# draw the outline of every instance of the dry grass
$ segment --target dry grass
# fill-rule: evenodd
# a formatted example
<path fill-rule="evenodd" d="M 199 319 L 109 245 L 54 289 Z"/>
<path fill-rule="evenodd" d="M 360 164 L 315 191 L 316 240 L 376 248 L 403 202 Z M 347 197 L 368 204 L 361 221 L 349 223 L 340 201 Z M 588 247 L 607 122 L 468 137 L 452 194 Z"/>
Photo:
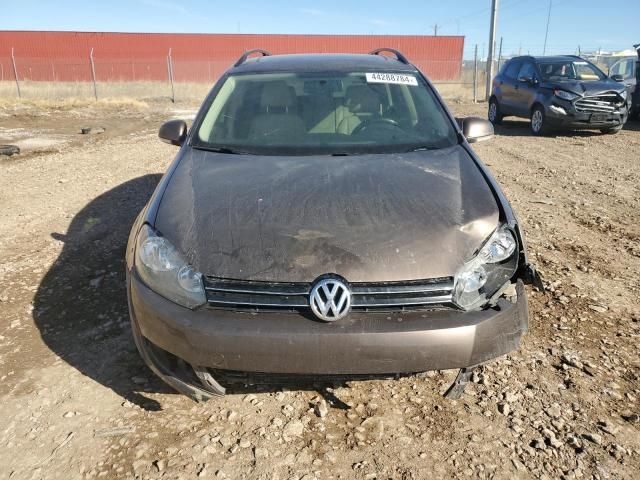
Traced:
<path fill-rule="evenodd" d="M 41 100 L 94 101 L 94 96 L 93 84 L 89 82 L 44 82 L 20 81 L 21 100 Z M 171 99 L 171 86 L 165 82 L 98 82 L 97 87 L 98 100 L 113 99 L 131 99 L 142 100 Z M 175 98 L 182 100 L 202 100 L 212 86 L 206 83 L 175 83 Z M 18 99 L 16 84 L 12 81 L 1 81 L 0 86 L 0 101 L 14 101 Z"/>
<path fill-rule="evenodd" d="M 64 110 L 93 106 L 109 108 L 145 108 L 150 101 L 169 101 L 171 97 L 171 86 L 165 82 L 105 82 L 97 84 L 98 101 L 95 102 L 93 84 L 86 82 L 42 82 L 24 81 L 20 83 L 22 97 L 18 99 L 15 81 L 1 81 L 0 86 L 0 108 L 6 108 L 18 105 L 33 106 L 47 109 Z M 445 99 L 456 102 L 469 101 L 473 99 L 472 83 L 465 78 L 465 83 L 436 83 L 435 87 Z M 175 83 L 175 100 L 199 103 L 204 99 L 211 87 L 209 83 Z M 478 78 L 478 99 L 484 99 L 484 80 Z"/>
<path fill-rule="evenodd" d="M 69 98 L 45 99 L 24 99 L 0 97 L 0 109 L 12 109 L 16 107 L 35 108 L 42 110 L 65 111 L 88 107 L 95 107 L 106 110 L 111 109 L 117 110 L 126 109 L 145 109 L 149 106 L 146 102 L 130 98 L 124 97 L 103 99 L 96 101 L 92 98 L 81 98 L 73 97 Z"/>

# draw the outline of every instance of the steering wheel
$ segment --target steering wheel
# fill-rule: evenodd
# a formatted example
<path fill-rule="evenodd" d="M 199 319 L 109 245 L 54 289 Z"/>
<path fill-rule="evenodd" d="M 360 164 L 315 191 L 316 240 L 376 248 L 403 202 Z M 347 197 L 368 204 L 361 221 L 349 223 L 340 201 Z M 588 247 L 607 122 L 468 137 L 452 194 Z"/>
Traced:
<path fill-rule="evenodd" d="M 386 118 L 378 118 L 372 119 L 365 120 L 355 127 L 353 131 L 352 130 L 352 135 L 356 135 L 360 133 L 364 130 L 376 124 L 381 124 L 390 125 L 397 128 L 402 129 L 398 122 L 392 119 Z"/>

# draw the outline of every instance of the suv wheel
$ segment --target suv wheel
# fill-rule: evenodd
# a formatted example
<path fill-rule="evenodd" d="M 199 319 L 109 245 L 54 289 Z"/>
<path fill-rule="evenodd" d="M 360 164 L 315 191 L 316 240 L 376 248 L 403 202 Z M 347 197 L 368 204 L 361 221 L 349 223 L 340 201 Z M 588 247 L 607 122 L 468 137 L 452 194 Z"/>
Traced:
<path fill-rule="evenodd" d="M 531 115 L 531 122 L 530 124 L 531 130 L 534 135 L 541 135 L 545 133 L 547 129 L 544 109 L 538 105 L 533 108 Z"/>
<path fill-rule="evenodd" d="M 489 103 L 488 116 L 489 121 L 494 124 L 502 124 L 503 115 L 501 114 L 498 102 L 496 98 L 491 98 Z"/>
<path fill-rule="evenodd" d="M 604 134 L 616 134 L 620 131 L 622 130 L 623 126 L 621 125 L 619 126 L 608 128 L 604 128 L 599 131 Z"/>

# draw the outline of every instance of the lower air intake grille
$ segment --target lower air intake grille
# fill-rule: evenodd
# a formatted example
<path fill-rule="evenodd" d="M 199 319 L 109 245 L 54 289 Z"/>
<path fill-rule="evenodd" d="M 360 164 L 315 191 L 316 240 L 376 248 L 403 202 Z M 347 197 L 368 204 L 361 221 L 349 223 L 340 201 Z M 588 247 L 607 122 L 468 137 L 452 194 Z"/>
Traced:
<path fill-rule="evenodd" d="M 313 283 L 296 283 L 249 281 L 234 280 L 207 276 L 204 280 L 208 304 L 213 307 L 252 311 L 269 310 L 289 310 L 293 311 L 309 309 L 309 294 L 313 286 Z M 453 277 L 444 277 L 424 280 L 397 282 L 349 283 L 352 296 L 351 311 L 364 311 L 387 310 L 393 311 L 455 308 L 452 300 L 453 284 Z"/>

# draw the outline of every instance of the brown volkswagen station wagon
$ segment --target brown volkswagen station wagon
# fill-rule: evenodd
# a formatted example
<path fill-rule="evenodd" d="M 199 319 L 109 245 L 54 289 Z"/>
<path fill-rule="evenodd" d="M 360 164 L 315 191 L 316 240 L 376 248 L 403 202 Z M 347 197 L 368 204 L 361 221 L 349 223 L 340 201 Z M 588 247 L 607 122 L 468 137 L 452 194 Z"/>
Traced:
<path fill-rule="evenodd" d="M 182 120 L 164 123 L 158 135 L 181 149 L 132 228 L 127 250 L 127 281 L 130 315 L 137 347 L 150 368 L 173 387 L 199 401 L 224 393 L 227 382 L 269 381 L 274 378 L 327 377 L 355 378 L 439 369 L 462 369 L 448 394 L 459 397 L 472 368 L 517 348 L 529 322 L 524 284 L 540 281 L 527 258 L 523 236 L 513 211 L 501 189 L 468 144 L 493 136 L 492 124 L 479 118 L 454 119 L 427 78 L 398 51 L 382 49 L 364 55 L 270 55 L 262 50 L 248 52 L 222 76 L 204 102 L 190 130 Z"/>

